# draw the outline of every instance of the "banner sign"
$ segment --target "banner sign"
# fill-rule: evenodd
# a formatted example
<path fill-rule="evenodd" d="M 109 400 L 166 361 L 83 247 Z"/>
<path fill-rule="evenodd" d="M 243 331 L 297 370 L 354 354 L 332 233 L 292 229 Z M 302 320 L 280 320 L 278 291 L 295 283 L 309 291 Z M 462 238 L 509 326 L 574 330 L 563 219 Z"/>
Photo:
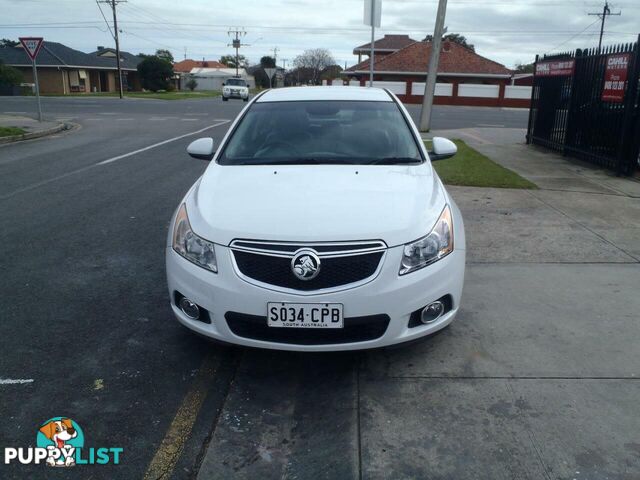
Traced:
<path fill-rule="evenodd" d="M 544 61 L 536 64 L 535 75 L 538 76 L 569 76 L 573 75 L 575 66 L 575 59 L 567 59 L 565 60 Z"/>
<path fill-rule="evenodd" d="M 606 63 L 603 90 L 602 91 L 602 101 L 617 103 L 622 103 L 624 99 L 625 89 L 627 81 L 628 68 L 631 56 L 630 53 L 622 53 L 620 54 L 611 54 L 606 57 Z"/>
<path fill-rule="evenodd" d="M 42 46 L 43 42 L 43 37 L 20 37 L 19 40 L 23 47 L 25 51 L 32 61 L 35 60 Z"/>

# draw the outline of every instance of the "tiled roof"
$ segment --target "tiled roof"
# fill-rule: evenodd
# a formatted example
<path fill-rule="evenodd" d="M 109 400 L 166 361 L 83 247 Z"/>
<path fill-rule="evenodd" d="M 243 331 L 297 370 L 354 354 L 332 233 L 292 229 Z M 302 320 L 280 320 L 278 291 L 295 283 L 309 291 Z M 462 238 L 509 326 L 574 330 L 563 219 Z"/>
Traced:
<path fill-rule="evenodd" d="M 212 60 L 202 61 L 197 61 L 189 59 L 187 59 L 177 62 L 173 65 L 174 72 L 186 73 L 190 72 L 193 68 L 227 68 L 227 66 L 217 61 Z"/>
<path fill-rule="evenodd" d="M 116 61 L 115 57 L 100 57 L 96 53 L 88 54 L 68 47 L 60 43 L 45 41 L 37 59 L 38 66 L 62 66 L 113 69 L 116 69 Z M 31 66 L 31 61 L 24 50 L 20 45 L 16 47 L 4 47 L 0 48 L 0 58 L 5 64 L 15 66 Z M 135 70 L 140 60 L 140 58 L 126 52 L 121 52 L 121 65 L 123 69 L 130 70 Z"/>
<path fill-rule="evenodd" d="M 438 67 L 438 74 L 455 73 L 472 74 L 511 75 L 511 71 L 503 65 L 486 58 L 459 44 L 445 41 L 440 55 Z M 432 42 L 416 42 L 404 48 L 388 55 L 375 57 L 374 72 L 421 72 L 427 73 L 428 64 L 431 53 Z M 345 73 L 357 71 L 369 71 L 369 59 L 360 63 L 347 69 Z"/>
<path fill-rule="evenodd" d="M 374 40 L 374 50 L 393 50 L 393 51 L 401 49 L 411 44 L 417 42 L 406 35 L 385 35 L 382 39 Z M 354 53 L 356 54 L 360 51 L 370 51 L 371 42 L 354 48 Z"/>

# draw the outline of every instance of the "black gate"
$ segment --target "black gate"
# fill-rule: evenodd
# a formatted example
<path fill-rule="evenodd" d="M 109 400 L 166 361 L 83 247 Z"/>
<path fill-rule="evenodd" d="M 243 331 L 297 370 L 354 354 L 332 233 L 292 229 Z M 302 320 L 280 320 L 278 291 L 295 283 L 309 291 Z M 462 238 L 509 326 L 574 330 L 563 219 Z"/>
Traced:
<path fill-rule="evenodd" d="M 639 41 L 633 44 L 624 44 L 597 49 L 578 50 L 574 52 L 551 56 L 536 57 L 527 139 L 527 143 L 534 143 L 596 164 L 614 170 L 619 174 L 630 175 L 639 167 L 640 131 L 640 35 Z"/>

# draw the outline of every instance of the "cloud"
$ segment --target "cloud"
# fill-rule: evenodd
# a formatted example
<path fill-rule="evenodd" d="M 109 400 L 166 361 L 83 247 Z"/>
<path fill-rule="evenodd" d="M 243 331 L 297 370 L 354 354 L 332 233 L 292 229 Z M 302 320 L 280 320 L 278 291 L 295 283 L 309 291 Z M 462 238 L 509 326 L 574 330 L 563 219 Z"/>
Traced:
<path fill-rule="evenodd" d="M 254 62 L 278 45 L 278 58 L 291 60 L 305 49 L 319 47 L 328 48 L 340 64 L 353 64 L 356 59 L 352 52 L 354 46 L 369 42 L 370 30 L 362 24 L 363 0 L 274 0 L 267 1 L 247 0 L 193 0 L 180 2 L 153 0 L 130 0 L 118 6 L 122 48 L 128 51 L 150 53 L 159 48 L 169 48 L 176 58 L 188 57 L 213 59 L 233 52 L 227 30 L 233 26 L 244 26 L 247 32 L 242 52 Z M 446 22 L 449 32 L 463 33 L 475 46 L 478 53 L 509 66 L 518 61 L 529 62 L 539 53 L 545 53 L 559 46 L 563 50 L 595 46 L 599 32 L 597 17 L 586 15 L 602 8 L 600 2 L 589 0 L 568 0 L 561 2 L 550 0 L 449 0 Z M 24 35 L 39 35 L 84 51 L 93 51 L 97 45 L 113 45 L 113 40 L 95 3 L 87 0 L 59 0 L 55 2 L 44 0 L 0 0 L 0 8 L 3 14 L 0 24 L 0 37 L 14 38 Z M 378 34 L 393 33 L 407 34 L 418 40 L 433 31 L 437 0 L 383 0 L 382 26 Z M 635 42 L 640 22 L 640 3 L 630 0 L 624 0 L 612 6 L 614 11 L 622 9 L 622 15 L 607 18 L 605 43 Z M 110 7 L 103 4 L 102 8 L 109 22 L 111 17 Z M 41 22 L 41 26 L 16 26 Z"/>

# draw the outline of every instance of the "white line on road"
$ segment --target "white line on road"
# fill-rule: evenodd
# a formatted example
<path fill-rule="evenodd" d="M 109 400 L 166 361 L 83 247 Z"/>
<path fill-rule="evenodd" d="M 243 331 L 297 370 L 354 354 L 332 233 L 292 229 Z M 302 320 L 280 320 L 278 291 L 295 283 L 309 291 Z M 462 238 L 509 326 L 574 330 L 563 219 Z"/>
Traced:
<path fill-rule="evenodd" d="M 98 112 L 98 114 L 103 115 L 117 115 L 117 112 Z"/>
<path fill-rule="evenodd" d="M 184 118 L 180 119 L 180 121 L 198 121 L 198 119 L 196 118 Z"/>
<path fill-rule="evenodd" d="M 2 113 L 9 114 L 25 114 L 28 112 L 24 111 L 5 111 Z"/>
<path fill-rule="evenodd" d="M 191 116 L 207 116 L 210 114 L 208 113 L 187 113 L 184 115 Z"/>
<path fill-rule="evenodd" d="M 477 124 L 478 127 L 498 127 L 502 128 L 506 126 L 502 124 Z"/>
<path fill-rule="evenodd" d="M 85 171 L 95 167 L 105 165 L 137 154 L 187 137 L 192 136 L 228 123 L 232 120 L 225 119 L 201 129 L 168 139 L 128 153 L 107 159 L 55 177 L 35 183 L 14 191 L 8 194 L 0 196 L 0 200 L 7 199 L 21 193 L 35 189 L 48 184 Z"/>
<path fill-rule="evenodd" d="M 88 118 L 84 120 L 88 121 L 101 121 L 105 119 L 102 118 Z"/>
<path fill-rule="evenodd" d="M 192 132 L 168 139 L 164 141 L 118 156 L 108 159 L 101 161 L 95 165 L 105 165 L 133 155 L 137 154 L 180 139 L 197 134 L 224 124 L 229 122 L 231 120 L 225 120 L 215 124 L 205 127 L 196 131 Z"/>
<path fill-rule="evenodd" d="M 4 379 L 0 378 L 0 385 L 24 384 L 34 383 L 33 382 L 35 381 L 32 379 Z"/>
<path fill-rule="evenodd" d="M 133 118 L 120 118 L 116 119 L 116 121 L 132 121 L 135 119 Z"/>

